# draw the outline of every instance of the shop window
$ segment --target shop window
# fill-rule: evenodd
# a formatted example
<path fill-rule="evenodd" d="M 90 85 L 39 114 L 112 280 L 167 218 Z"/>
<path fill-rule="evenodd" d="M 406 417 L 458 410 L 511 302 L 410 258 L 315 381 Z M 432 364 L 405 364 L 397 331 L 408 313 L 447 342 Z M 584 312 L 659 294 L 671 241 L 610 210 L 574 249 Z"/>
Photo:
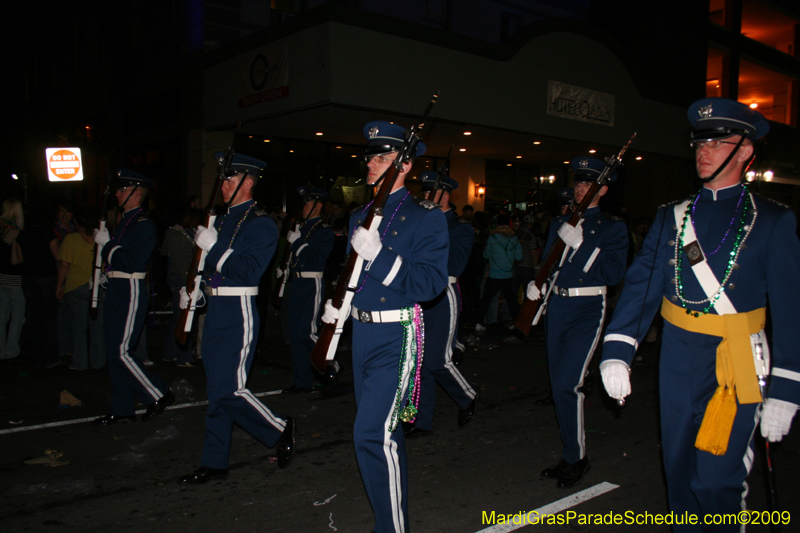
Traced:
<path fill-rule="evenodd" d="M 799 20 L 784 14 L 754 0 L 744 0 L 742 7 L 742 13 L 741 32 L 743 36 L 757 41 L 794 57 L 799 57 L 797 50 Z"/>
<path fill-rule="evenodd" d="M 730 15 L 731 11 L 728 5 L 728 0 L 710 0 L 709 5 L 709 21 L 717 25 L 729 28 L 731 27 Z"/>
<path fill-rule="evenodd" d="M 796 114 L 798 80 L 763 67 L 749 61 L 743 60 L 740 63 L 738 86 L 738 100 L 756 109 L 769 120 L 791 125 L 796 125 Z"/>

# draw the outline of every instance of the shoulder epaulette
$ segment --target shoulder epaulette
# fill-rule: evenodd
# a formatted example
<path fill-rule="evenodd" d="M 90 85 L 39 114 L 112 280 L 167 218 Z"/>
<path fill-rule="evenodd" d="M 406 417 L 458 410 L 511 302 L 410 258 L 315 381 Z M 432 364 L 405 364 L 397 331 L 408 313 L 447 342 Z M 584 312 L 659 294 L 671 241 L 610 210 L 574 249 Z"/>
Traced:
<path fill-rule="evenodd" d="M 269 214 L 266 210 L 262 208 L 258 208 L 253 211 L 254 216 L 259 216 L 257 217 L 264 216 L 269 216 Z"/>
<path fill-rule="evenodd" d="M 686 199 L 678 199 L 661 205 L 657 208 L 660 209 L 670 207 L 682 202 L 689 198 L 684 198 Z"/>
<path fill-rule="evenodd" d="M 418 205 L 430 211 L 440 207 L 437 203 L 421 198 L 413 197 L 413 201 Z"/>
<path fill-rule="evenodd" d="M 141 215 L 137 218 L 137 222 L 145 222 L 149 220 L 149 218 L 145 215 Z"/>
<path fill-rule="evenodd" d="M 608 217 L 613 221 L 624 221 L 623 219 L 617 216 L 612 215 Z"/>

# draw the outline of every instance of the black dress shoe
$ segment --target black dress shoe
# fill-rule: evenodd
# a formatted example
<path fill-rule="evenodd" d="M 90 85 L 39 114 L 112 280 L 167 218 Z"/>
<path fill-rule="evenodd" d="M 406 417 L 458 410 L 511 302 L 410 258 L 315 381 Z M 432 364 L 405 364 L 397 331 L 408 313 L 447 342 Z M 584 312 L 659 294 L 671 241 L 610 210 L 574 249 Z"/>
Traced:
<path fill-rule="evenodd" d="M 202 466 L 192 473 L 183 476 L 177 481 L 181 484 L 203 484 L 214 479 L 224 479 L 228 477 L 229 471 L 228 469 L 220 469 L 208 468 Z"/>
<path fill-rule="evenodd" d="M 551 467 L 545 468 L 540 474 L 540 478 L 558 479 L 564 474 L 565 470 L 569 464 L 562 457 L 557 464 Z"/>
<path fill-rule="evenodd" d="M 142 417 L 142 421 L 145 422 L 153 419 L 162 414 L 167 407 L 175 401 L 175 396 L 169 389 L 166 394 L 161 398 L 148 406 L 146 412 Z"/>
<path fill-rule="evenodd" d="M 405 439 L 412 439 L 412 438 L 429 436 L 433 432 L 430 430 L 425 430 L 416 426 L 415 424 L 407 422 L 402 422 L 403 427 L 403 431 Z"/>
<path fill-rule="evenodd" d="M 134 422 L 136 419 L 135 415 L 125 416 L 119 415 L 109 414 L 102 417 L 100 417 L 94 420 L 94 423 L 98 425 L 106 426 L 114 424 L 118 422 Z"/>
<path fill-rule="evenodd" d="M 314 390 L 311 388 L 307 388 L 301 387 L 294 385 L 290 387 L 282 390 L 282 394 L 293 394 L 310 393 Z"/>
<path fill-rule="evenodd" d="M 588 457 L 587 456 L 575 463 L 569 464 L 568 463 L 557 483 L 557 488 L 570 488 L 580 483 L 585 475 L 590 469 Z"/>
<path fill-rule="evenodd" d="M 480 394 L 480 388 L 475 384 L 471 384 L 473 389 L 475 392 L 475 396 L 469 406 L 465 409 L 459 411 L 458 418 L 458 426 L 462 427 L 471 422 L 475 415 L 477 404 Z"/>
<path fill-rule="evenodd" d="M 296 441 L 296 428 L 295 419 L 292 417 L 288 417 L 286 421 L 286 425 L 283 433 L 277 442 L 276 446 L 278 467 L 281 469 L 288 467 L 294 457 Z"/>

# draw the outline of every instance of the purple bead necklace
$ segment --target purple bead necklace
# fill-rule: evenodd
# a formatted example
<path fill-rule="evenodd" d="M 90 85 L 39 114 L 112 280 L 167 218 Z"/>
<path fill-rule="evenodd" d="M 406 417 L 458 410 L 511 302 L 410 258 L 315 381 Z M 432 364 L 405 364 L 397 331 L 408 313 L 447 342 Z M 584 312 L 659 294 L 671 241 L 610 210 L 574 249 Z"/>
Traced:
<path fill-rule="evenodd" d="M 718 252 L 727 239 L 735 223 L 739 217 L 740 210 L 743 204 L 743 201 L 747 192 L 747 187 L 743 185 L 741 193 L 734 214 L 729 223 L 729 225 L 721 241 L 714 251 L 705 254 L 708 256 L 712 256 Z M 696 207 L 700 194 L 697 194 L 692 204 L 692 213 L 691 222 L 696 235 L 697 235 L 697 230 L 695 224 L 695 213 Z"/>

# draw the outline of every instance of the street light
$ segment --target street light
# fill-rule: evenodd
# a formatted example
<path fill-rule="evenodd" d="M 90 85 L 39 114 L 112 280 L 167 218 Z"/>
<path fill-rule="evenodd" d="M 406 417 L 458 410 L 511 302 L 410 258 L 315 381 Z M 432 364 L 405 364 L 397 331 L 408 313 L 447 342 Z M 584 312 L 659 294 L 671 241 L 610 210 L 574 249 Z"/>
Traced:
<path fill-rule="evenodd" d="M 484 183 L 482 183 L 475 186 L 474 193 L 477 198 L 483 198 L 485 194 L 486 190 L 486 187 Z"/>

